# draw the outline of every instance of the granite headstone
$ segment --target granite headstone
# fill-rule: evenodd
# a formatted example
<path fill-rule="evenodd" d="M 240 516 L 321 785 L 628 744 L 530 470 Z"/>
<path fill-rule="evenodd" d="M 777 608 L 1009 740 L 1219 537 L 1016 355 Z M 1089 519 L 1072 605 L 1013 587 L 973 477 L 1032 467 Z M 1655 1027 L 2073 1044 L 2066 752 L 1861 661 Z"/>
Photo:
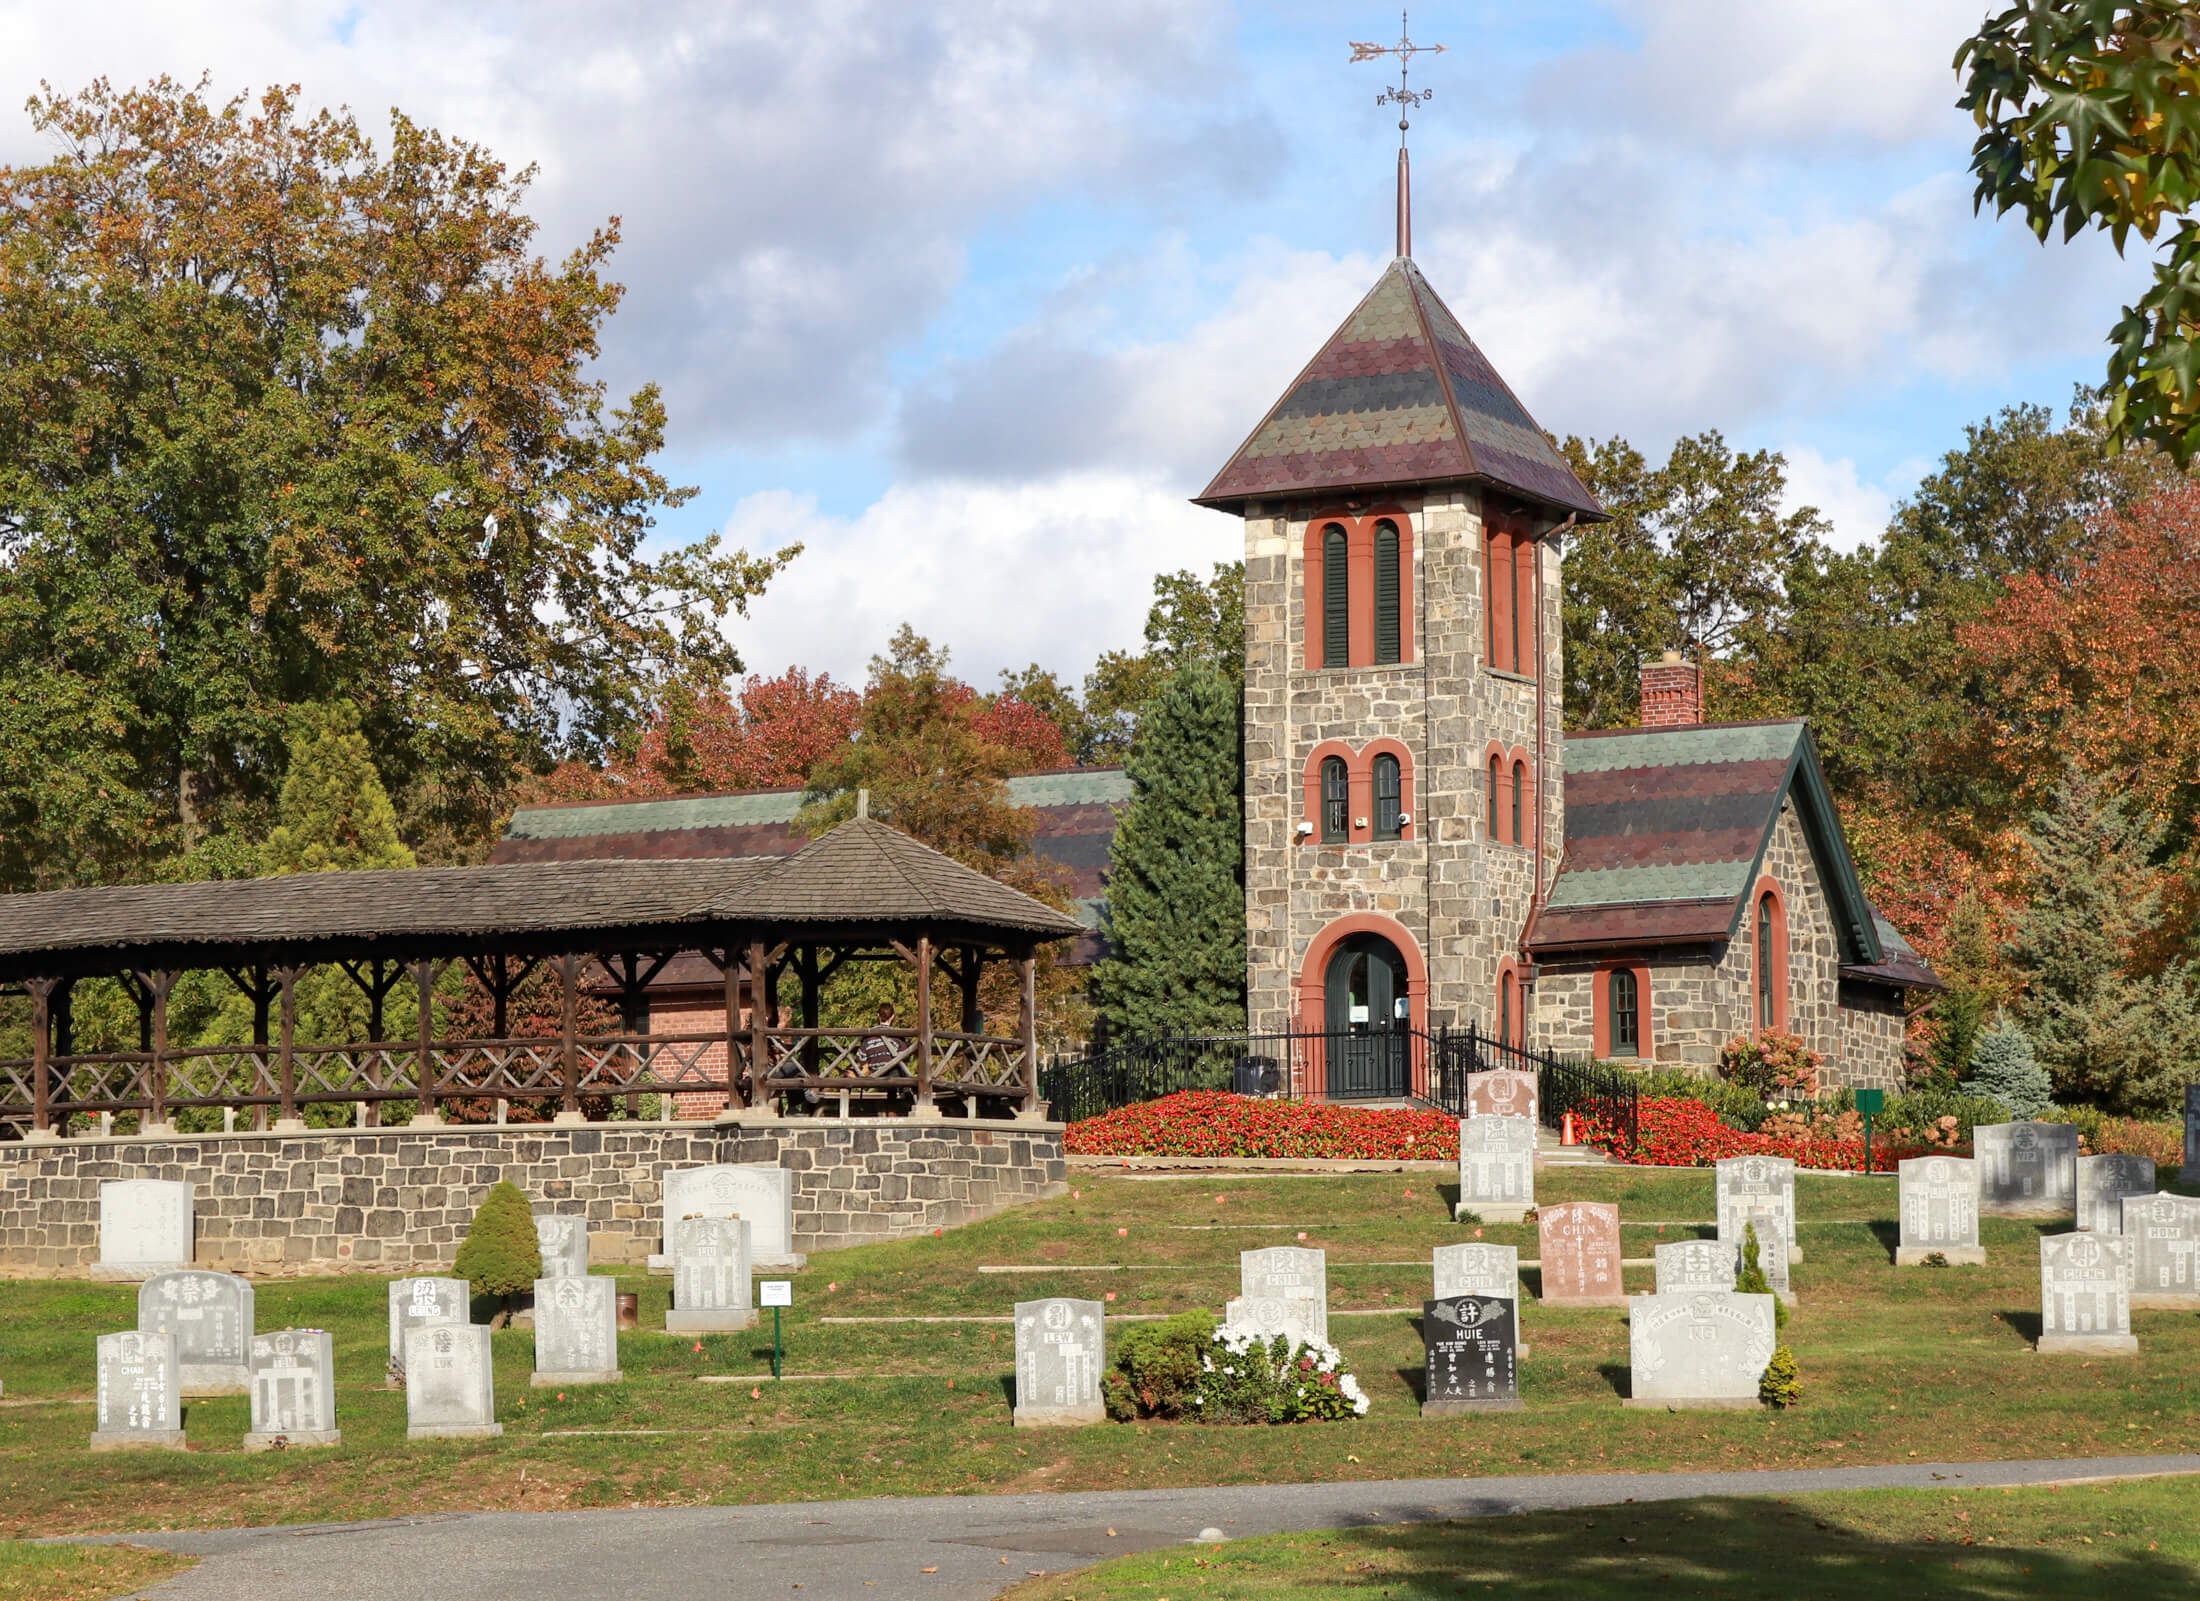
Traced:
<path fill-rule="evenodd" d="M 749 1244 L 753 1225 L 748 1219 L 689 1218 L 674 1224 L 674 1279 L 672 1307 L 666 1312 L 667 1333 L 731 1332 L 756 1326 L 758 1322 L 749 1263 Z"/>
<path fill-rule="evenodd" d="M 99 1258 L 91 1276 L 98 1278 L 133 1280 L 191 1265 L 194 1258 L 194 1188 L 191 1183 L 150 1179 L 102 1181 L 99 1190 L 100 1227 Z"/>
<path fill-rule="evenodd" d="M 2116 1234 L 2122 1231 L 2122 1202 L 2126 1197 L 2151 1195 L 2156 1189 L 2155 1163 L 2151 1157 L 2129 1153 L 2114 1153 L 2081 1157 L 2076 1158 L 2076 1227 L 2081 1231 Z"/>
<path fill-rule="evenodd" d="M 2139 1350 L 2131 1329 L 2130 1311 L 2132 1270 L 2130 1243 L 2121 1235 L 2071 1233 L 2041 1237 L 2042 1330 L 2037 1348 L 2041 1354 L 2127 1355 Z"/>
<path fill-rule="evenodd" d="M 751 1222 L 751 1270 L 794 1271 L 806 1265 L 806 1255 L 793 1249 L 793 1172 L 768 1164 L 719 1164 L 664 1171 L 661 1254 L 650 1257 L 650 1271 L 671 1273 L 673 1266 L 672 1224 L 687 1217 L 744 1218 Z"/>
<path fill-rule="evenodd" d="M 2044 1216 L 2073 1212 L 2076 1204 L 2075 1175 L 2079 1133 L 2073 1125 L 2036 1122 L 2015 1122 L 1974 1128 L 1974 1155 L 1979 1165 L 1981 1211 L 1989 1215 Z"/>
<path fill-rule="evenodd" d="M 495 1420 L 495 1401 L 490 1330 L 486 1325 L 437 1323 L 408 1326 L 404 1337 L 408 1438 L 470 1438 L 502 1435 L 502 1425 Z"/>
<path fill-rule="evenodd" d="M 404 1334 L 411 1328 L 440 1324 L 466 1324 L 470 1318 L 470 1286 L 466 1280 L 443 1277 L 415 1277 L 393 1280 L 388 1287 L 389 1360 L 388 1376 L 392 1386 L 403 1381 Z"/>
<path fill-rule="evenodd" d="M 586 1218 L 556 1214 L 538 1214 L 534 1218 L 542 1264 L 542 1276 L 548 1278 L 586 1276 L 589 1268 L 589 1234 Z"/>
<path fill-rule="evenodd" d="M 1274 1247 L 1240 1252 L 1242 1298 L 1249 1302 L 1273 1299 L 1299 1300 L 1307 1303 L 1300 1315 L 1312 1332 L 1309 1337 L 1327 1343 L 1326 1254 L 1320 1249 L 1296 1247 Z"/>
<path fill-rule="evenodd" d="M 2123 1236 L 2129 1245 L 2132 1270 L 2132 1303 L 2134 1307 L 2200 1310 L 2200 1199 L 2164 1193 L 2123 1199 Z"/>
<path fill-rule="evenodd" d="M 617 1340 L 616 1280 L 604 1275 L 573 1278 L 540 1279 L 535 1282 L 534 1371 L 531 1383 L 537 1388 L 622 1381 Z"/>
<path fill-rule="evenodd" d="M 254 1336 L 251 1343 L 251 1428 L 242 1441 L 246 1451 L 334 1446 L 341 1442 L 336 1422 L 332 1340 L 329 1332 L 309 1329 L 288 1329 Z"/>
<path fill-rule="evenodd" d="M 1898 1240 L 1895 1260 L 1897 1266 L 1925 1265 L 1936 1254 L 1949 1265 L 1982 1265 L 1987 1258 L 1979 1239 L 1980 1185 L 1978 1165 L 1973 1159 L 1936 1155 L 1903 1159 L 1898 1164 Z"/>
<path fill-rule="evenodd" d="M 1774 1283 L 1785 1284 L 1785 1271 L 1774 1274 L 1775 1258 L 1784 1253 L 1788 1264 L 1802 1260 L 1796 1232 L 1795 1165 L 1791 1158 L 1751 1155 L 1718 1160 L 1715 1183 L 1719 1240 L 1737 1249 L 1742 1245 L 1745 1225 L 1754 1223 L 1759 1237 L 1761 1263 Z"/>
<path fill-rule="evenodd" d="M 99 1336 L 96 1345 L 96 1422 L 90 1441 L 92 1450 L 143 1448 L 185 1449 L 174 1339 L 166 1330 L 147 1332 L 134 1331 Z"/>
<path fill-rule="evenodd" d="M 1700 1290 L 1730 1292 L 1735 1289 L 1739 1259 L 1732 1247 L 1718 1240 L 1693 1239 L 1655 1245 L 1656 1294 L 1668 1295 Z"/>
<path fill-rule="evenodd" d="M 1463 1296 L 1519 1300 L 1518 1251 L 1515 1246 L 1472 1242 L 1435 1247 L 1433 1254 L 1434 1296 L 1440 1300 Z"/>
<path fill-rule="evenodd" d="M 1761 1379 L 1776 1345 L 1775 1300 L 1769 1295 L 1702 1290 L 1672 1294 L 1633 1296 L 1630 1311 L 1631 1408 L 1728 1409 L 1757 1407 Z"/>
<path fill-rule="evenodd" d="M 1456 1416 L 1472 1412 L 1520 1409 L 1517 1370 L 1517 1301 L 1502 1297 L 1455 1296 L 1433 1299 L 1423 1304 L 1424 1374 L 1422 1417 Z"/>
<path fill-rule="evenodd" d="M 1459 1196 L 1454 1216 L 1474 1215 L 1486 1222 L 1518 1222 L 1534 1205 L 1534 1163 L 1538 1125 L 1527 1117 L 1487 1114 L 1459 1121 Z"/>
<path fill-rule="evenodd" d="M 1538 1215 L 1539 1254 L 1541 1259 L 1541 1300 L 1550 1306 L 1623 1307 L 1629 1304 L 1623 1288 L 1619 1209 L 1614 1203 L 1571 1202 L 1540 1207 Z"/>
<path fill-rule="evenodd" d="M 186 1396 L 208 1396 L 246 1393 L 250 1387 L 249 1355 L 254 1326 L 254 1290 L 250 1283 L 237 1275 L 208 1270 L 185 1269 L 153 1275 L 141 1285 L 138 1298 L 138 1327 L 142 1333 L 165 1327 L 174 1335 L 180 1393 Z"/>
<path fill-rule="evenodd" d="M 1539 1078 L 1535 1072 L 1515 1069 L 1494 1069 L 1468 1075 L 1468 1116 L 1523 1116 L 1533 1124 L 1539 1120 Z"/>
<path fill-rule="evenodd" d="M 1227 1326 L 1252 1332 L 1265 1343 L 1283 1335 L 1295 1345 L 1302 1343 L 1326 1343 L 1326 1327 L 1316 1323 L 1317 1303 L 1306 1297 L 1294 1296 L 1237 1297 L 1226 1303 L 1224 1321 Z"/>
<path fill-rule="evenodd" d="M 1067 1298 L 1055 1298 L 1015 1304 L 1015 1402 L 1012 1421 L 1016 1427 L 1069 1426 L 1103 1422 L 1106 1416 L 1101 1394 L 1101 1375 L 1105 1366 L 1104 1302 Z"/>

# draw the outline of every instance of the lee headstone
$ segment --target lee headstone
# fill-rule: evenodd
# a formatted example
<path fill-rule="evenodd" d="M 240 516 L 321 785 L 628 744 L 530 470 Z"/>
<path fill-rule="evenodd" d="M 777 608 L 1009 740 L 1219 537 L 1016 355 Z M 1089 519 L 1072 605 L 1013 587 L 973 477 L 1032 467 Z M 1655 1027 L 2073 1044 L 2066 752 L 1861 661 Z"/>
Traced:
<path fill-rule="evenodd" d="M 1106 1416 L 1100 1388 L 1104 1361 L 1104 1303 L 1066 1297 L 1015 1304 L 1015 1402 L 1012 1422 L 1019 1427 L 1070 1426 L 1103 1422 Z"/>
<path fill-rule="evenodd" d="M 490 1329 L 482 1324 L 427 1324 L 407 1327 L 404 1338 L 408 1438 L 474 1438 L 502 1435 L 502 1426 L 496 1420 Z"/>
<path fill-rule="evenodd" d="M 2163 1193 L 2123 1200 L 2123 1236 L 2129 1247 L 2132 1270 L 2132 1303 L 2133 1307 L 2200 1310 L 2200 1199 Z"/>
<path fill-rule="evenodd" d="M 806 1266 L 806 1255 L 793 1250 L 793 1172 L 771 1164 L 718 1164 L 667 1170 L 663 1175 L 662 1254 L 649 1258 L 651 1272 L 672 1272 L 674 1247 L 672 1225 L 685 1217 L 744 1218 L 751 1222 L 752 1270 L 791 1271 Z"/>
<path fill-rule="evenodd" d="M 1615 1203 L 1571 1202 L 1541 1207 L 1538 1216 L 1539 1250 L 1541 1261 L 1541 1300 L 1553 1306 L 1624 1307 L 1629 1303 L 1623 1289 L 1619 1210 Z"/>
<path fill-rule="evenodd" d="M 1925 1265 L 1936 1254 L 1950 1265 L 1983 1265 L 1987 1257 L 1979 1239 L 1980 1185 L 1978 1164 L 1972 1159 L 1935 1155 L 1901 1160 L 1898 1164 L 1898 1241 L 1895 1260 L 1897 1266 Z"/>
<path fill-rule="evenodd" d="M 1527 1118 L 1533 1125 L 1539 1119 L 1538 1075 L 1530 1070 L 1496 1069 L 1468 1075 L 1468 1117 L 1515 1116 Z"/>
<path fill-rule="evenodd" d="M 173 1337 L 165 1330 L 150 1332 L 134 1331 L 98 1336 L 96 1350 L 96 1422 L 89 1442 L 93 1451 L 142 1448 L 184 1449 L 185 1445 Z"/>
<path fill-rule="evenodd" d="M 1264 1296 L 1235 1298 L 1225 1304 L 1225 1322 L 1230 1328 L 1249 1330 L 1265 1343 L 1283 1335 L 1294 1345 L 1313 1342 L 1326 1343 L 1326 1330 L 1315 1323 L 1316 1303 L 1305 1297 Z"/>
<path fill-rule="evenodd" d="M 576 1278 L 540 1279 L 535 1282 L 534 1372 L 531 1383 L 537 1388 L 622 1381 L 617 1342 L 616 1281 L 610 1277 L 592 1276 Z"/>
<path fill-rule="evenodd" d="M 335 1419 L 332 1338 L 326 1330 L 288 1329 L 254 1336 L 251 1343 L 251 1430 L 242 1439 L 245 1451 L 335 1446 L 341 1442 Z"/>
<path fill-rule="evenodd" d="M 535 1222 L 544 1278 L 558 1278 L 586 1276 L 589 1265 L 589 1234 L 585 1217 L 553 1214 L 537 1214 Z"/>
<path fill-rule="evenodd" d="M 1275 1247 L 1241 1252 L 1241 1297 L 1248 1302 L 1272 1299 L 1298 1300 L 1308 1303 L 1300 1315 L 1312 1332 L 1310 1337 L 1327 1343 L 1326 1256 L 1319 1248 Z"/>
<path fill-rule="evenodd" d="M 1702 1290 L 1675 1294 L 1638 1295 L 1631 1300 L 1630 1321 L 1630 1407 L 1680 1409 L 1738 1409 L 1759 1406 L 1759 1384 L 1776 1346 L 1775 1298 L 1767 1295 Z"/>
<path fill-rule="evenodd" d="M 753 1298 L 749 1254 L 752 1225 L 747 1218 L 730 1219 L 688 1218 L 674 1224 L 674 1273 L 673 1304 L 665 1316 L 667 1333 L 731 1332 L 756 1326 L 759 1320 Z"/>
<path fill-rule="evenodd" d="M 1517 1376 L 1517 1302 L 1509 1297 L 1445 1296 L 1424 1303 L 1422 1323 L 1425 1361 L 1422 1417 L 1454 1416 L 1481 1411 L 1520 1409 Z"/>
<path fill-rule="evenodd" d="M 249 1352 L 254 1326 L 254 1290 L 249 1282 L 235 1275 L 207 1270 L 187 1269 L 156 1274 L 141 1285 L 138 1300 L 138 1328 L 143 1333 L 166 1327 L 174 1336 L 180 1393 L 187 1396 L 242 1394 L 250 1389 Z"/>
<path fill-rule="evenodd" d="M 434 1325 L 464 1325 L 470 1318 L 470 1285 L 463 1279 L 439 1277 L 415 1277 L 393 1280 L 388 1287 L 389 1356 L 388 1377 L 393 1385 L 402 1381 L 404 1374 L 404 1336 L 409 1329 Z"/>
<path fill-rule="evenodd" d="M 1733 1248 L 1717 1240 L 1695 1239 L 1656 1245 L 1654 1252 L 1657 1295 L 1668 1295 L 1703 1290 L 1730 1292 L 1735 1289 L 1739 1259 Z"/>
<path fill-rule="evenodd" d="M 194 1187 L 191 1183 L 148 1179 L 102 1181 L 99 1191 L 100 1221 L 99 1260 L 92 1273 L 95 1278 L 139 1280 L 157 1273 L 190 1266 L 194 1257 Z"/>
<path fill-rule="evenodd" d="M 1434 1294 L 1439 1301 L 1461 1296 L 1519 1300 L 1518 1251 L 1515 1246 L 1475 1242 L 1438 1246 L 1433 1252 Z"/>
<path fill-rule="evenodd" d="M 2072 1233 L 2041 1237 L 2042 1331 L 2037 1348 L 2041 1354 L 2134 1355 L 2139 1348 L 2130 1324 L 2131 1278 L 2130 1244 L 2120 1235 Z"/>
<path fill-rule="evenodd" d="M 1538 1124 L 1526 1117 L 1488 1114 L 1459 1122 L 1459 1197 L 1454 1216 L 1475 1215 L 1485 1222 L 1518 1222 L 1534 1204 L 1534 1162 Z"/>
<path fill-rule="evenodd" d="M 1785 1285 L 1785 1269 L 1774 1275 L 1775 1258 L 1784 1252 L 1787 1264 L 1802 1260 L 1796 1233 L 1795 1164 L 1791 1158 L 1754 1155 L 1718 1160 L 1715 1181 L 1719 1239 L 1739 1251 L 1747 1223 L 1756 1225 L 1762 1265 L 1774 1283 Z"/>
<path fill-rule="evenodd" d="M 1974 1154 L 1980 1166 L 1981 1209 L 1989 1215 L 2040 1216 L 2074 1212 L 2078 1131 L 2071 1125 L 2033 1122 L 1976 1126 L 1974 1133 Z"/>
<path fill-rule="evenodd" d="M 2155 1163 L 2151 1157 L 2126 1152 L 2081 1157 L 2076 1158 L 2077 1226 L 2080 1231 L 2113 1234 L 2122 1232 L 2122 1203 L 2126 1197 L 2151 1195 L 2156 1189 Z"/>

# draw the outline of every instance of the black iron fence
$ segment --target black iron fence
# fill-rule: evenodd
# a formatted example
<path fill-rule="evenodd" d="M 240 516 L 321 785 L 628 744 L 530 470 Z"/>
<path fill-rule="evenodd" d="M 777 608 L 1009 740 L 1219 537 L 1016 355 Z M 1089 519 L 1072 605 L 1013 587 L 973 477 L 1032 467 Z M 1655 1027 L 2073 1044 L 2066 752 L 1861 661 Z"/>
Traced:
<path fill-rule="evenodd" d="M 1559 1128 L 1567 1114 L 1593 1119 L 1622 1133 L 1631 1148 L 1639 1134 L 1639 1086 L 1630 1073 L 1583 1058 L 1568 1058 L 1495 1039 L 1471 1023 L 1464 1030 L 1443 1029 L 1438 1035 L 1429 1099 L 1454 1116 L 1467 1116 L 1472 1074 L 1498 1069 L 1533 1072 L 1537 1077 L 1538 1116 L 1545 1126 Z"/>

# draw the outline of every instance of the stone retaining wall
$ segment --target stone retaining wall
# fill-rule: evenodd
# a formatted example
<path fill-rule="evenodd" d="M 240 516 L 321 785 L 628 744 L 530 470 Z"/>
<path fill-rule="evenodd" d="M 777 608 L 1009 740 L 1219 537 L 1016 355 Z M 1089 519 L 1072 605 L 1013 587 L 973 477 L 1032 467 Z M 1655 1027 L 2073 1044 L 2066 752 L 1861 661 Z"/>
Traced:
<path fill-rule="evenodd" d="M 447 1271 L 479 1200 L 497 1179 L 510 1178 L 538 1208 L 587 1216 L 594 1262 L 640 1264 L 658 1247 L 661 1174 L 669 1168 L 716 1163 L 776 1164 L 794 1172 L 794 1247 L 813 1251 L 920 1234 L 967 1222 L 1064 1189 L 1062 1124 L 805 1118 L 726 1124 L 619 1122 L 567 1127 L 546 1125 L 211 1134 L 171 1138 L 73 1138 L 57 1144 L 0 1143 L 0 1275 L 86 1276 L 98 1256 L 98 1191 L 101 1180 L 147 1178 L 188 1181 L 196 1186 L 197 1264 L 257 1275 Z"/>

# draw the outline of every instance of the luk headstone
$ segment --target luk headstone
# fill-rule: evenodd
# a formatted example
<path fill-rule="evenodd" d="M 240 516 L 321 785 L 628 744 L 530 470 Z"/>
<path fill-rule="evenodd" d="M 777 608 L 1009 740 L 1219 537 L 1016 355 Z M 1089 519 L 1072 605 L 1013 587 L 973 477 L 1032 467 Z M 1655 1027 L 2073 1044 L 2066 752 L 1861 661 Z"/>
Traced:
<path fill-rule="evenodd" d="M 1539 1250 L 1541 1261 L 1541 1298 L 1545 1304 L 1591 1307 L 1623 1307 L 1629 1304 L 1623 1288 L 1619 1211 L 1615 1203 L 1571 1202 L 1541 1207 L 1538 1214 Z"/>
<path fill-rule="evenodd" d="M 472 1438 L 502 1435 L 502 1426 L 496 1420 L 490 1329 L 482 1324 L 428 1324 L 408 1327 L 404 1339 L 408 1438 Z"/>
<path fill-rule="evenodd" d="M 388 1376 L 392 1385 L 404 1380 L 404 1337 L 409 1329 L 434 1325 L 465 1325 L 470 1319 L 470 1285 L 463 1279 L 439 1277 L 415 1277 L 393 1280 L 388 1287 L 389 1360 Z"/>
<path fill-rule="evenodd" d="M 1249 1330 L 1265 1343 L 1283 1335 L 1295 1346 L 1302 1343 L 1326 1343 L 1326 1328 L 1317 1326 L 1315 1319 L 1318 1304 L 1305 1297 L 1264 1296 L 1235 1298 L 1225 1304 L 1225 1324 L 1231 1328 Z"/>
<path fill-rule="evenodd" d="M 1275 1247 L 1241 1252 L 1241 1297 L 1248 1303 L 1272 1299 L 1305 1301 L 1306 1305 L 1298 1315 L 1312 1332 L 1309 1337 L 1327 1343 L 1328 1331 L 1326 1296 L 1326 1255 L 1320 1248 Z"/>
<path fill-rule="evenodd" d="M 534 1218 L 544 1278 L 585 1277 L 589 1267 L 589 1235 L 586 1218 L 553 1214 L 539 1214 Z"/>
<path fill-rule="evenodd" d="M 1434 1294 L 1439 1301 L 1462 1296 L 1519 1300 L 1518 1251 L 1515 1246 L 1475 1242 L 1435 1247 L 1433 1254 Z"/>
<path fill-rule="evenodd" d="M 1987 1258 L 1979 1240 L 1980 1191 L 1979 1166 L 1973 1159 L 1936 1155 L 1901 1160 L 1898 1164 L 1898 1241 L 1895 1260 L 1897 1266 L 1925 1265 L 1936 1254 L 1949 1265 L 1982 1265 Z"/>
<path fill-rule="evenodd" d="M 1101 1375 L 1104 1365 L 1104 1303 L 1066 1297 L 1015 1304 L 1015 1399 L 1013 1422 L 1017 1427 L 1081 1425 L 1105 1421 L 1105 1409 L 1101 1397 Z"/>
<path fill-rule="evenodd" d="M 1535 1124 L 1539 1118 L 1538 1075 L 1529 1071 L 1512 1069 L 1496 1069 L 1468 1075 L 1468 1116 L 1520 1116 Z"/>
<path fill-rule="evenodd" d="M 2123 1236 L 2129 1247 L 2132 1272 L 2132 1307 L 2200 1310 L 2200 1199 L 2162 1193 L 2148 1196 L 2126 1197 L 2123 1202 Z"/>
<path fill-rule="evenodd" d="M 793 1248 L 793 1172 L 785 1168 L 761 1164 L 718 1164 L 669 1170 L 663 1174 L 662 1254 L 650 1257 L 650 1271 L 671 1273 L 673 1265 L 672 1225 L 685 1217 L 744 1218 L 751 1222 L 751 1268 L 757 1270 L 797 1270 L 806 1265 L 806 1256 Z"/>
<path fill-rule="evenodd" d="M 1626 1405 L 1641 1408 L 1696 1409 L 1734 1409 L 1758 1406 L 1760 1381 L 1776 1347 L 1775 1300 L 1769 1295 L 1701 1290 L 1676 1294 L 1633 1296 L 1630 1313 L 1630 1395 Z"/>
<path fill-rule="evenodd" d="M 753 1298 L 749 1254 L 752 1225 L 747 1218 L 729 1219 L 685 1218 L 674 1225 L 674 1271 L 673 1304 L 665 1316 L 667 1333 L 731 1332 L 756 1326 L 759 1321 Z"/>
<path fill-rule="evenodd" d="M 1668 1295 L 1703 1290 L 1730 1292 L 1735 1289 L 1738 1264 L 1737 1254 L 1733 1248 L 1717 1240 L 1694 1239 L 1660 1244 L 1654 1250 L 1657 1295 Z"/>
<path fill-rule="evenodd" d="M 165 1330 L 149 1332 L 136 1331 L 98 1336 L 96 1350 L 96 1423 L 89 1442 L 93 1450 L 144 1448 L 184 1449 L 174 1337 Z"/>
<path fill-rule="evenodd" d="M 251 1343 L 251 1430 L 242 1439 L 245 1451 L 333 1446 L 341 1442 L 335 1419 L 332 1338 L 326 1330 L 288 1329 L 254 1336 Z"/>
<path fill-rule="evenodd" d="M 96 1278 L 136 1280 L 169 1270 L 189 1267 L 194 1259 L 194 1187 L 191 1183 L 148 1179 L 102 1181 L 99 1191 L 100 1221 L 99 1260 L 91 1275 Z"/>
<path fill-rule="evenodd" d="M 138 1327 L 142 1333 L 165 1327 L 174 1335 L 180 1392 L 188 1397 L 246 1393 L 250 1386 L 249 1354 L 254 1325 L 254 1292 L 250 1282 L 229 1273 L 187 1269 L 156 1274 L 141 1285 L 138 1298 Z"/>
<path fill-rule="evenodd" d="M 2076 1160 L 2076 1205 L 2077 1229 L 2089 1232 L 2115 1234 L 2122 1232 L 2122 1202 L 2126 1197 L 2151 1195 L 2156 1189 L 2155 1163 L 2151 1157 L 2128 1153 L 2113 1153 L 2094 1156 L 2079 1156 Z"/>
<path fill-rule="evenodd" d="M 1487 1114 L 1459 1122 L 1459 1197 L 1454 1216 L 1474 1215 L 1487 1222 L 1518 1222 L 1534 1204 L 1534 1163 L 1538 1125 L 1527 1117 Z"/>
<path fill-rule="evenodd" d="M 1718 1160 L 1715 1181 L 1719 1239 L 1739 1251 L 1747 1223 L 1756 1225 L 1763 1267 L 1776 1284 L 1786 1284 L 1785 1263 L 1775 1276 L 1775 1260 L 1783 1247 L 1787 1264 L 1802 1260 L 1796 1232 L 1795 1165 L 1791 1158 L 1754 1155 Z"/>
<path fill-rule="evenodd" d="M 617 1341 L 616 1281 L 608 1276 L 542 1279 L 535 1281 L 534 1384 L 535 1388 L 622 1381 Z"/>
<path fill-rule="evenodd" d="M 1520 1409 L 1517 1378 L 1517 1302 L 1511 1298 L 1459 1296 L 1429 1300 L 1423 1305 L 1424 1368 L 1423 1417 L 1453 1416 L 1480 1411 Z"/>
<path fill-rule="evenodd" d="M 1979 1164 L 1981 1210 L 1988 1215 L 2039 1216 L 2073 1212 L 2076 1204 L 2075 1177 L 2079 1131 L 2072 1125 L 2035 1122 L 2017 1122 L 1977 1126 L 1974 1130 L 1974 1154 Z"/>
<path fill-rule="evenodd" d="M 2037 1349 L 2042 1354 L 2134 1355 L 2139 1348 L 2130 1324 L 2131 1278 L 2130 1245 L 2121 1235 L 2072 1233 L 2041 1237 L 2042 1330 Z"/>

